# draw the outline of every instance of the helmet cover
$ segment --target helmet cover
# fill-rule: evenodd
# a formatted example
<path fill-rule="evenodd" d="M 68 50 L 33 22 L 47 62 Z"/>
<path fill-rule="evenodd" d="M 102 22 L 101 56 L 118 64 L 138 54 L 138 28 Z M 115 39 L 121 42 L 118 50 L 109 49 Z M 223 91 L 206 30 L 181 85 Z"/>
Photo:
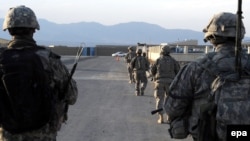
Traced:
<path fill-rule="evenodd" d="M 205 34 L 204 39 L 207 40 L 208 40 L 208 37 L 218 35 L 216 36 L 229 37 L 236 37 L 237 15 L 232 13 L 224 12 L 220 12 L 222 13 L 215 14 L 212 19 L 211 19 L 209 23 L 203 30 L 203 31 Z M 245 30 L 244 24 L 243 23 L 241 19 L 242 26 L 241 31 L 241 35 L 242 39 L 244 38 Z"/>
<path fill-rule="evenodd" d="M 38 30 L 40 29 L 40 27 L 37 20 L 35 13 L 29 8 L 22 5 L 16 7 L 10 8 L 5 17 L 3 24 L 3 30 L 6 31 L 6 29 L 11 28 L 19 27 L 34 28 Z"/>

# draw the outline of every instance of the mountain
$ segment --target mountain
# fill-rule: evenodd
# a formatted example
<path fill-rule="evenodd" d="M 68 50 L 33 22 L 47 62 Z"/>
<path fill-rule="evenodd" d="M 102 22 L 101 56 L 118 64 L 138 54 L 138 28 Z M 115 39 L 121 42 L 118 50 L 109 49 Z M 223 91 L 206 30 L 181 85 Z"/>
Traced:
<path fill-rule="evenodd" d="M 204 44 L 203 39 L 204 33 L 186 29 L 166 29 L 158 25 L 142 22 L 131 22 L 118 24 L 110 26 L 106 26 L 95 22 L 83 22 L 67 24 L 58 24 L 48 21 L 44 19 L 39 19 L 39 23 L 41 28 L 38 32 L 37 30 L 34 37 L 36 41 L 37 39 L 38 44 L 49 45 L 55 44 L 66 45 L 75 45 L 79 46 L 82 42 L 87 46 L 94 46 L 98 44 L 119 44 L 134 45 L 138 42 L 150 44 L 155 44 L 175 42 L 179 40 L 194 39 L 198 40 L 198 44 Z M 10 37 L 7 32 L 0 32 L 0 38 L 9 39 Z M 3 19 L 0 19 L 0 27 L 2 27 Z"/>

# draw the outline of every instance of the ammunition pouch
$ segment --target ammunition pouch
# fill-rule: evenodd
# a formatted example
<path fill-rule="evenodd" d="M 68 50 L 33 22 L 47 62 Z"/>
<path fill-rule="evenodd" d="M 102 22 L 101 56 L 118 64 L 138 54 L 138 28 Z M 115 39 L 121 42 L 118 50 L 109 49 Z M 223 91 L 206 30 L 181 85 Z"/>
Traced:
<path fill-rule="evenodd" d="M 171 137 L 172 138 L 178 139 L 182 139 L 186 138 L 189 134 L 188 129 L 188 120 L 185 116 L 184 119 L 182 116 L 181 118 L 177 118 L 172 121 L 171 121 L 170 125 L 170 129 L 168 130 Z"/>

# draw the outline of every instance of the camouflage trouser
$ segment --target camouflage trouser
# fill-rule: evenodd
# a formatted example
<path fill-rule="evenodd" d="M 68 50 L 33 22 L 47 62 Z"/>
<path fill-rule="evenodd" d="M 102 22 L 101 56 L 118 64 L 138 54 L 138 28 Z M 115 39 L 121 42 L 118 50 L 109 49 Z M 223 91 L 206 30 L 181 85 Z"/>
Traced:
<path fill-rule="evenodd" d="M 168 82 L 155 82 L 154 95 L 154 96 L 156 100 L 156 109 L 158 109 L 163 108 L 164 104 L 165 97 L 168 96 L 169 87 L 170 83 Z M 159 112 L 157 113 L 159 114 L 163 114 L 163 111 Z"/>
<path fill-rule="evenodd" d="M 57 133 L 55 132 L 50 132 L 48 123 L 47 125 L 46 125 L 40 129 L 33 131 L 23 133 L 19 134 L 12 134 L 6 131 L 2 130 L 2 132 L 0 132 L 0 141 L 56 141 L 56 139 Z"/>
<path fill-rule="evenodd" d="M 132 82 L 134 82 L 133 70 L 132 69 L 130 66 L 129 62 L 127 65 L 128 74 L 129 76 L 129 80 Z"/>
<path fill-rule="evenodd" d="M 146 88 L 148 80 L 147 81 L 146 72 L 144 71 L 136 71 L 134 72 L 135 86 L 135 90 L 138 92 L 144 91 Z"/>

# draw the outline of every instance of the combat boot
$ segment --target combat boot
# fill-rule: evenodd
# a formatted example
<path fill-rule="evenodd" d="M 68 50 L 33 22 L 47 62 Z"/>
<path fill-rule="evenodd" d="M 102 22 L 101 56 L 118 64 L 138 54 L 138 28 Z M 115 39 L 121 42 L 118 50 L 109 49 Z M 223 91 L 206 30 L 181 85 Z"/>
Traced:
<path fill-rule="evenodd" d="M 139 91 L 135 91 L 135 95 L 138 96 L 139 96 L 140 92 Z"/>
<path fill-rule="evenodd" d="M 164 123 L 163 114 L 159 114 L 159 118 L 157 122 L 160 124 Z"/>
<path fill-rule="evenodd" d="M 141 88 L 141 92 L 140 93 L 142 97 L 144 94 L 144 88 Z"/>

